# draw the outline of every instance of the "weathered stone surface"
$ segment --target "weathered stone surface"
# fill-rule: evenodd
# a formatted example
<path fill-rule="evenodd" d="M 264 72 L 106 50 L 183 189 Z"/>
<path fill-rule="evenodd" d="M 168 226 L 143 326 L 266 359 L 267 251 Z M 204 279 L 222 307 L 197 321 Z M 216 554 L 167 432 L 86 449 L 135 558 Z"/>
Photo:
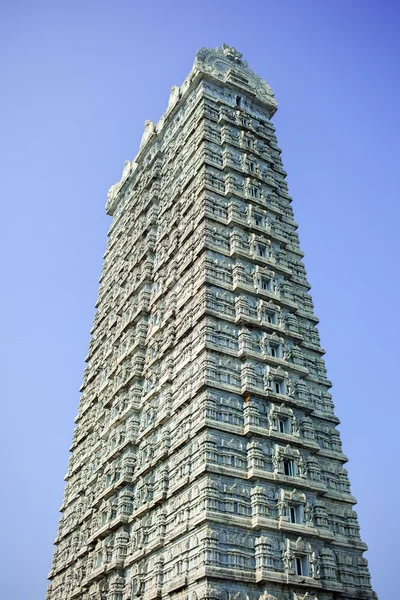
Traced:
<path fill-rule="evenodd" d="M 138 156 L 125 164 L 121 180 L 110 189 L 106 208 L 112 219 L 73 441 L 47 600 L 121 600 L 167 598 L 174 600 L 342 600 L 374 598 L 351 493 L 335 416 L 311 299 L 283 168 L 271 118 L 278 107 L 270 87 L 248 68 L 240 53 L 227 46 L 199 50 L 193 69 L 181 87 L 173 86 L 167 110 L 157 125 L 147 120 Z"/>

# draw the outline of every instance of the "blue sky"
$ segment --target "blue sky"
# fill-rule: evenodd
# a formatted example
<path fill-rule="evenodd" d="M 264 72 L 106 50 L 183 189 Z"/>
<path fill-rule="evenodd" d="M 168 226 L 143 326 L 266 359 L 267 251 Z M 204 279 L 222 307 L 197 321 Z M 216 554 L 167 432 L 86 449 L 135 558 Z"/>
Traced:
<path fill-rule="evenodd" d="M 352 0 L 210 1 L 118 1 L 25 2 L 1 0 L 0 5 L 0 139 L 3 228 L 0 240 L 3 262 L 2 424 L 1 449 L 2 598 L 9 600 L 44 600 L 68 457 L 104 250 L 110 220 L 103 211 L 108 188 L 119 179 L 125 161 L 136 155 L 145 119 L 158 120 L 166 106 L 171 85 L 180 84 L 191 68 L 196 50 L 201 46 L 234 45 L 274 90 L 280 107 L 274 119 L 294 207 L 324 348 L 344 445 L 363 536 L 368 545 L 373 585 L 381 600 L 396 599 L 398 563 L 396 537 L 400 535 L 397 514 L 399 412 L 398 408 L 399 332 L 399 185 L 399 4 L 387 1 Z"/>

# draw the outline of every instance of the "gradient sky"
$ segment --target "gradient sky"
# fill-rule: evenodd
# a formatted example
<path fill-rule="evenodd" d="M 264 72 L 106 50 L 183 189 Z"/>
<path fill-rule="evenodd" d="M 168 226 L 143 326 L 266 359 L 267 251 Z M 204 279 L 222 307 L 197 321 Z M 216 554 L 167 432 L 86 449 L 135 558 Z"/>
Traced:
<path fill-rule="evenodd" d="M 399 395 L 399 112 L 399 2 L 362 0 L 154 1 L 0 1 L 0 6 L 0 122 L 1 186 L 3 226 L 1 236 L 3 272 L 2 311 L 2 416 L 0 493 L 2 600 L 44 600 L 72 434 L 108 228 L 111 222 L 104 210 L 108 188 L 120 178 L 124 162 L 136 155 L 145 119 L 157 121 L 166 107 L 171 86 L 182 82 L 191 68 L 196 50 L 201 46 L 234 45 L 274 90 L 280 107 L 274 118 L 297 221 L 327 362 L 345 452 L 350 456 L 348 467 L 364 540 L 368 543 L 372 581 L 380 600 L 398 599 L 399 478 L 398 459 L 400 430 Z"/>

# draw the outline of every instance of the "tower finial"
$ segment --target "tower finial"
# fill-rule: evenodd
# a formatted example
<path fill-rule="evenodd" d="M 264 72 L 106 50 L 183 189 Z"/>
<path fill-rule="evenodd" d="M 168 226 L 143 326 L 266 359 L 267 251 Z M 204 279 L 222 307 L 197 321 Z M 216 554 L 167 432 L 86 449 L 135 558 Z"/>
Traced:
<path fill-rule="evenodd" d="M 239 52 L 232 46 L 226 45 L 228 44 L 223 43 L 222 47 L 222 51 L 225 56 L 227 56 L 232 59 L 236 62 L 241 62 L 241 60 L 243 56 L 243 54 Z"/>

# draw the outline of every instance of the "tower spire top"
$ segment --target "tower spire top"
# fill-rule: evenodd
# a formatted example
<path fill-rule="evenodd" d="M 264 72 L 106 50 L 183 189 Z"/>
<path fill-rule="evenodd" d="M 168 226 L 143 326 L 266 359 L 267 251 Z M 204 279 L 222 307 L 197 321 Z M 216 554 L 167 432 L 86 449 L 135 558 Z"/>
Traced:
<path fill-rule="evenodd" d="M 223 44 L 221 48 L 217 47 L 216 50 L 218 51 L 222 51 L 223 54 L 236 62 L 241 63 L 242 61 L 243 54 L 237 51 L 235 47 L 227 45 L 228 44 L 224 43 Z"/>
<path fill-rule="evenodd" d="M 243 55 L 235 48 L 224 43 L 221 47 L 212 48 L 202 48 L 197 51 L 194 66 L 194 68 L 215 78 L 241 89 L 245 93 L 251 93 L 261 101 L 268 105 L 270 117 L 277 111 L 277 104 L 271 87 L 256 73 L 250 69 L 247 61 L 243 59 Z"/>

